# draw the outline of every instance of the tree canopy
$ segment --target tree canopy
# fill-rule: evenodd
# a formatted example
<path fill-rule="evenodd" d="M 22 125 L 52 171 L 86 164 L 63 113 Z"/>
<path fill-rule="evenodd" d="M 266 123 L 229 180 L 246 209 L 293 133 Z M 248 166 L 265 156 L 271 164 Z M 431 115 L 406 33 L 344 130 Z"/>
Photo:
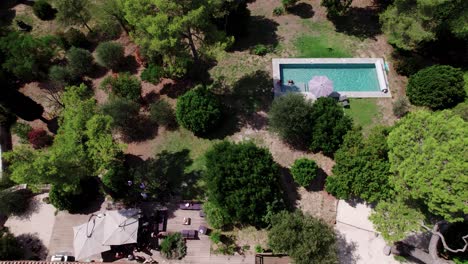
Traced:
<path fill-rule="evenodd" d="M 311 120 L 312 104 L 308 101 L 306 101 L 302 95 L 294 93 L 290 93 L 274 100 L 269 113 L 269 125 L 273 131 L 274 131 L 285 141 L 296 146 L 308 146 L 310 142 L 310 136 L 312 133 L 312 118 Z"/>
<path fill-rule="evenodd" d="M 219 124 L 221 117 L 220 105 L 217 98 L 209 91 L 204 87 L 199 86 L 185 93 L 185 94 L 178 98 L 176 109 L 176 117 L 179 124 L 196 134 L 203 134 L 211 131 Z"/>
<path fill-rule="evenodd" d="M 433 109 L 444 109 L 453 107 L 464 100 L 466 96 L 465 85 L 462 70 L 446 65 L 435 65 L 421 70 L 409 78 L 407 89 L 407 95 L 412 104 L 429 107 Z"/>
<path fill-rule="evenodd" d="M 386 142 L 388 133 L 388 129 L 383 127 L 377 127 L 372 129 L 368 138 L 364 139 L 361 132 L 358 128 L 350 131 L 345 135 L 343 143 L 339 150 L 335 154 L 334 158 L 336 163 L 332 170 L 333 176 L 327 177 L 326 184 L 326 191 L 341 199 L 360 198 L 371 203 L 386 199 L 392 197 L 392 189 L 389 178 L 390 176 L 390 164 L 388 160 L 388 147 Z"/>
<path fill-rule="evenodd" d="M 48 70 L 52 58 L 57 54 L 58 46 L 58 39 L 54 37 L 50 36 L 36 38 L 28 34 L 24 34 L 17 32 L 12 32 L 0 39 L 0 49 L 5 58 L 1 65 L 4 69 L 23 81 L 31 81 L 43 77 Z"/>
<path fill-rule="evenodd" d="M 463 216 L 468 213 L 468 208 L 465 204 L 468 200 L 468 176 L 466 172 L 468 168 L 468 158 L 467 154 L 468 138 L 467 134 L 468 124 L 458 116 L 447 110 L 433 113 L 425 111 L 412 112 L 400 122 L 396 126 L 390 133 L 388 138 L 390 169 L 394 174 L 390 179 L 395 185 L 395 189 L 400 196 L 407 194 L 409 198 L 422 200 L 430 212 L 441 217 L 450 222 L 463 221 Z"/>
<path fill-rule="evenodd" d="M 388 37 L 390 43 L 401 49 L 408 50 L 415 50 L 421 43 L 436 40 L 439 34 L 444 31 L 448 31 L 460 38 L 467 39 L 468 35 L 468 2 L 463 0 L 420 0 L 416 1 L 410 0 L 395 0 L 379 18 L 382 24 L 382 29 Z"/>
<path fill-rule="evenodd" d="M 207 217 L 211 224 L 218 228 L 226 225 L 240 223 L 261 226 L 265 224 L 264 216 L 283 207 L 282 192 L 280 186 L 278 168 L 268 150 L 255 146 L 252 142 L 235 144 L 226 141 L 214 145 L 213 148 L 206 153 L 206 169 L 205 178 L 208 200 L 206 208 Z"/>
<path fill-rule="evenodd" d="M 164 0 L 128 0 L 124 2 L 123 11 L 128 22 L 133 28 L 131 35 L 134 39 L 146 52 L 148 57 L 152 58 L 156 55 L 162 57 L 166 68 L 172 68 L 171 72 L 182 74 L 186 71 L 188 64 L 193 61 L 198 63 L 202 53 L 206 53 L 215 47 L 224 49 L 227 45 L 229 41 L 222 32 L 217 30 L 211 19 L 211 14 L 217 10 L 223 1 L 221 0 L 203 0 L 199 1 L 185 0 L 178 1 Z"/>
<path fill-rule="evenodd" d="M 329 155 L 333 154 L 339 147 L 343 140 L 344 135 L 352 128 L 352 119 L 344 114 L 342 107 L 336 102 L 336 100 L 330 97 L 322 97 L 317 99 L 313 105 L 311 116 L 311 120 L 313 121 L 313 127 L 311 135 L 311 140 L 310 149 L 313 151 L 323 151 L 324 154 Z"/>
<path fill-rule="evenodd" d="M 271 217 L 271 228 L 268 233 L 268 244 L 275 253 L 286 253 L 293 259 L 295 264 L 310 264 L 314 263 L 329 264 L 333 264 L 338 263 L 335 234 L 332 228 L 327 225 L 322 221 L 307 215 L 302 214 L 299 210 L 292 213 L 283 211 Z"/>
<path fill-rule="evenodd" d="M 306 187 L 310 185 L 311 181 L 315 179 L 317 175 L 318 169 L 318 167 L 315 161 L 305 158 L 301 158 L 296 160 L 295 161 L 291 168 L 291 173 L 295 181 L 296 182 L 300 185 L 304 187 Z"/>
<path fill-rule="evenodd" d="M 90 5 L 90 0 L 55 0 L 54 4 L 57 10 L 57 20 L 64 24 L 68 26 L 73 25 L 78 25 L 85 26 L 90 32 L 91 30 L 88 23 L 91 18 Z"/>

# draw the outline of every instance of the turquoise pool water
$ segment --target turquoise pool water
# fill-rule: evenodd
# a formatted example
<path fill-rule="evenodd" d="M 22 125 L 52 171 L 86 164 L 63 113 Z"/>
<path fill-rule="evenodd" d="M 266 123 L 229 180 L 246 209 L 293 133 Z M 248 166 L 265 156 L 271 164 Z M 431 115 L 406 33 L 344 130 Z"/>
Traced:
<path fill-rule="evenodd" d="M 287 84 L 288 80 L 293 80 L 295 84 L 300 90 L 307 89 L 308 83 L 314 76 L 326 76 L 333 81 L 334 90 L 338 92 L 369 92 L 380 91 L 380 89 L 375 64 L 280 64 L 280 71 L 282 84 Z"/>

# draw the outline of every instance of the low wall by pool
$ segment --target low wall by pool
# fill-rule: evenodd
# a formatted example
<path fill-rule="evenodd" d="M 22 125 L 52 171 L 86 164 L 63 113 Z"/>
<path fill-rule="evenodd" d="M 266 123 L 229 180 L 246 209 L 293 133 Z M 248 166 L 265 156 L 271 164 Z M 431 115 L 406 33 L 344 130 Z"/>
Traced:
<path fill-rule="evenodd" d="M 307 58 L 303 59 L 295 58 L 272 59 L 273 73 L 273 79 L 275 96 L 279 96 L 288 92 L 297 92 L 308 93 L 308 81 L 315 76 L 327 76 L 333 83 L 334 91 L 341 95 L 345 95 L 350 98 L 364 98 L 391 97 L 383 58 Z M 293 81 L 294 85 L 288 84 L 289 79 Z"/>

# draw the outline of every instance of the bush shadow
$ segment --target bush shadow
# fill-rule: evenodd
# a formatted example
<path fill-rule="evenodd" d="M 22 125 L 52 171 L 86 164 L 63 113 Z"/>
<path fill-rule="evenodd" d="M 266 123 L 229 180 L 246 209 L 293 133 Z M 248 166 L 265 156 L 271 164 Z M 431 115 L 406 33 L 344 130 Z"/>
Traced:
<path fill-rule="evenodd" d="M 249 22 L 248 33 L 246 37 L 241 38 L 237 41 L 234 44 L 231 48 L 232 51 L 244 51 L 249 49 L 258 44 L 267 45 L 275 47 L 279 43 L 279 38 L 276 32 L 278 28 L 279 24 L 276 22 L 263 16 L 252 16 Z"/>
<path fill-rule="evenodd" d="M 132 74 L 133 75 L 138 73 L 138 69 L 140 66 L 136 60 L 136 59 L 134 56 L 130 55 L 124 58 L 123 62 L 121 62 L 119 66 L 115 70 L 115 72 L 120 72 L 118 73 L 124 72 L 128 72 Z"/>
<path fill-rule="evenodd" d="M 25 253 L 25 259 L 38 260 L 45 260 L 47 257 L 48 253 L 49 253 L 47 248 L 36 234 L 29 233 L 27 234 L 22 234 L 16 237 L 17 240 L 23 250 L 25 250 L 24 255 Z"/>
<path fill-rule="evenodd" d="M 330 20 L 335 24 L 336 31 L 349 35 L 355 36 L 362 39 L 367 38 L 375 39 L 375 36 L 382 33 L 381 26 L 379 20 L 379 10 L 375 8 L 371 7 L 361 8 L 355 7 L 351 7 L 347 13 L 342 16 L 330 17 Z"/>
<path fill-rule="evenodd" d="M 317 174 L 316 176 L 311 183 L 306 189 L 309 191 L 313 192 L 317 192 L 321 191 L 325 189 L 325 184 L 327 176 L 327 175 L 323 169 L 322 168 L 318 168 L 317 170 Z"/>
<path fill-rule="evenodd" d="M 306 3 L 302 3 L 304 2 L 300 3 L 299 3 L 292 7 L 288 8 L 288 10 L 287 11 L 292 14 L 304 19 L 313 17 L 315 13 L 311 5 Z"/>
<path fill-rule="evenodd" d="M 297 201 L 301 198 L 297 190 L 298 186 L 295 182 L 293 178 L 289 168 L 283 167 L 280 166 L 279 170 L 281 178 L 281 183 L 283 187 L 284 193 L 284 199 L 286 203 L 287 209 L 292 211 L 298 207 Z"/>

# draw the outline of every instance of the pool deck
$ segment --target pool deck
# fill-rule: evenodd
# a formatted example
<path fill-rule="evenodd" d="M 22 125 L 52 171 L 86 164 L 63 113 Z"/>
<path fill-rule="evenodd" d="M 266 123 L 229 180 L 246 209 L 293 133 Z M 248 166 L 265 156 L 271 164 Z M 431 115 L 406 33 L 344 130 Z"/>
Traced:
<path fill-rule="evenodd" d="M 273 81 L 275 96 L 279 96 L 283 94 L 280 82 L 281 77 L 280 68 L 280 64 L 375 64 L 380 90 L 387 89 L 387 93 L 380 91 L 364 91 L 362 92 L 358 91 L 354 92 L 344 91 L 339 92 L 340 95 L 345 95 L 350 98 L 392 98 L 384 65 L 384 60 L 381 58 L 278 58 L 272 59 L 273 75 Z"/>

